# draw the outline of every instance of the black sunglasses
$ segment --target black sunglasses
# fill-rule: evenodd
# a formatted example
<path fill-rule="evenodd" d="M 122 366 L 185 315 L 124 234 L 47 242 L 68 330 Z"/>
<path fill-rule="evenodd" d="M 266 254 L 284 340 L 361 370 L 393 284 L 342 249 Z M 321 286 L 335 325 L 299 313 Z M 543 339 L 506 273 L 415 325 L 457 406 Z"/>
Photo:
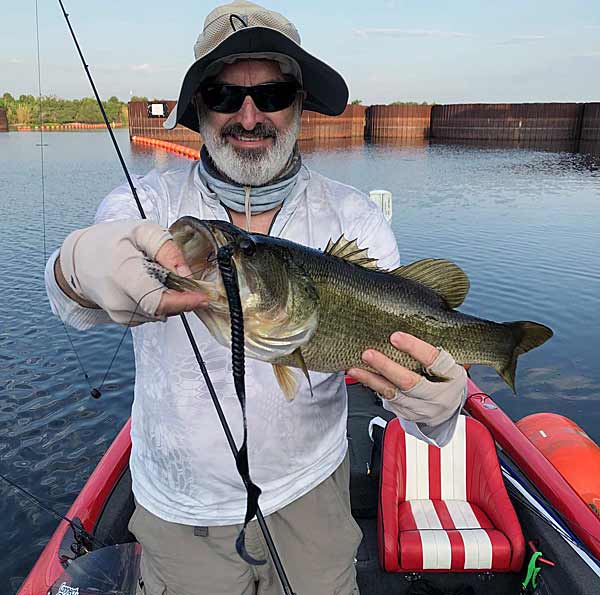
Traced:
<path fill-rule="evenodd" d="M 246 96 L 250 96 L 259 110 L 263 112 L 275 112 L 290 107 L 293 103 L 300 88 L 296 82 L 267 82 L 254 86 L 241 86 L 223 83 L 211 83 L 200 86 L 200 94 L 205 104 L 210 110 L 222 113 L 235 113 L 241 108 Z"/>

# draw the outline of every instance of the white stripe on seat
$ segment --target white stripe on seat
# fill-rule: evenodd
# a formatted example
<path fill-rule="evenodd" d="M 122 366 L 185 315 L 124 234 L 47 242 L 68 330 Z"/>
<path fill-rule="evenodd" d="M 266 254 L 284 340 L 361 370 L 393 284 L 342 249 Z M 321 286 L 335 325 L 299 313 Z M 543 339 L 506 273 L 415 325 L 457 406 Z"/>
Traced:
<path fill-rule="evenodd" d="M 452 500 L 445 501 L 446 506 L 454 524 L 457 529 L 478 529 L 482 527 L 474 513 L 472 506 L 469 502 Z"/>
<path fill-rule="evenodd" d="M 429 449 L 429 445 L 424 441 L 418 439 L 409 434 L 405 434 L 406 472 L 406 500 L 425 500 L 429 499 Z"/>
<path fill-rule="evenodd" d="M 422 545 L 423 559 L 423 569 L 451 569 L 451 547 L 449 538 L 447 533 L 443 530 L 437 531 L 424 531 L 419 531 Z"/>
<path fill-rule="evenodd" d="M 466 500 L 466 419 L 464 415 L 459 415 L 455 433 L 451 441 L 445 446 L 440 449 L 441 485 L 441 500 Z"/>
<path fill-rule="evenodd" d="M 465 553 L 465 560 L 464 569 L 490 569 L 492 564 L 492 543 L 486 531 L 481 529 L 473 530 L 461 530 L 459 531 L 463 540 Z"/>
<path fill-rule="evenodd" d="M 432 501 L 430 500 L 411 500 L 410 505 L 417 529 L 442 529 L 442 525 L 436 511 Z"/>

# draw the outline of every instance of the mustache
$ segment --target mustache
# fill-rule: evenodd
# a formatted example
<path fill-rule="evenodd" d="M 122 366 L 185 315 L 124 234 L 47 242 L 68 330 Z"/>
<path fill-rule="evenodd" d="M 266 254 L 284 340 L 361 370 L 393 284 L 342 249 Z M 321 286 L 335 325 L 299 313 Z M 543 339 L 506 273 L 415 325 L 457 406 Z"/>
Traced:
<path fill-rule="evenodd" d="M 258 139 L 265 138 L 272 138 L 276 139 L 278 136 L 278 130 L 273 124 L 258 122 L 252 130 L 247 130 L 239 123 L 232 123 L 223 127 L 221 131 L 221 137 L 225 137 L 229 135 L 236 136 L 240 136 L 253 137 Z"/>

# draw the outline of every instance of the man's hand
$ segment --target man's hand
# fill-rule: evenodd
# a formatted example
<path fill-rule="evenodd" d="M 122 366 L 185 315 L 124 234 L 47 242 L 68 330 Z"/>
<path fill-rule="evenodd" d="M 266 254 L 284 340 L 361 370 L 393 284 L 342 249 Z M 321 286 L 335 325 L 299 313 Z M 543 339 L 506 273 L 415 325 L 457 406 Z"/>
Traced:
<path fill-rule="evenodd" d="M 188 312 L 208 305 L 208 298 L 205 293 L 197 292 L 182 292 L 167 289 L 162 294 L 160 302 L 156 312 L 156 316 L 170 316 L 177 315 L 183 312 Z M 166 268 L 182 277 L 191 277 L 192 273 L 185 261 L 183 254 L 180 249 L 174 241 L 168 240 L 159 250 L 156 254 L 154 260 Z"/>
<path fill-rule="evenodd" d="M 347 371 L 349 375 L 379 393 L 387 402 L 391 410 L 398 416 L 406 420 L 425 424 L 429 426 L 436 426 L 450 419 L 462 404 L 466 387 L 466 372 L 463 367 L 458 365 L 449 354 L 409 334 L 397 332 L 390 337 L 391 345 L 408 354 L 423 365 L 424 369 L 433 376 L 447 378 L 446 382 L 432 382 L 420 375 L 394 362 L 378 351 L 368 350 L 363 353 L 363 361 L 378 373 L 356 368 Z"/>
<path fill-rule="evenodd" d="M 190 276 L 191 272 L 178 246 L 172 241 L 170 233 L 159 225 L 146 221 L 126 220 L 98 224 L 72 233 L 64 241 L 55 270 L 57 281 L 67 295 L 84 306 L 103 308 L 115 322 L 131 326 L 151 321 L 162 320 L 166 317 L 206 306 L 209 298 L 201 292 L 176 292 L 168 290 L 155 278 L 148 273 L 145 262 L 148 257 L 181 276 Z"/>

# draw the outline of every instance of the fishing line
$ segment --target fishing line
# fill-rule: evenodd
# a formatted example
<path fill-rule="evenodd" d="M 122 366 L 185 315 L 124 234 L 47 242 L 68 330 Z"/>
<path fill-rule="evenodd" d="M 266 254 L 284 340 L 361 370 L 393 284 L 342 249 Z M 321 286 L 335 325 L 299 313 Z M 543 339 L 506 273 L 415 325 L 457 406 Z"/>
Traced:
<path fill-rule="evenodd" d="M 44 124 L 42 94 L 41 75 L 40 41 L 39 28 L 39 15 L 38 0 L 35 0 L 35 7 L 36 40 L 37 60 L 38 90 L 39 124 L 40 141 L 38 145 L 40 148 L 41 178 L 42 218 L 43 250 L 43 264 L 42 271 L 44 271 L 47 260 L 46 219 L 45 180 L 45 168 L 44 147 L 48 146 L 44 141 L 43 129 Z M 65 323 L 61 320 L 62 326 L 81 370 L 92 394 L 97 390 L 92 385 L 86 370 L 73 342 L 72 338 Z"/>
<path fill-rule="evenodd" d="M 64 7 L 62 0 L 58 0 L 60 6 L 78 52 L 88 79 L 92 88 L 106 126 L 118 156 L 121 165 L 131 190 L 142 219 L 147 219 L 131 177 L 128 170 L 112 129 L 105 110 L 89 70 L 89 66 L 86 62 L 68 17 L 69 16 Z"/>
<path fill-rule="evenodd" d="M 101 390 L 104 386 L 105 383 L 127 334 L 131 327 L 136 325 L 133 324 L 135 316 L 140 308 L 141 301 L 146 297 L 154 292 L 163 290 L 163 287 L 158 287 L 143 294 L 137 302 L 124 331 L 122 333 L 117 347 L 112 357 L 108 367 L 103 376 L 100 386 L 96 389 L 92 390 L 91 397 L 98 398 L 102 395 Z M 193 278 L 193 271 L 190 275 L 187 275 L 183 278 Z"/>
<path fill-rule="evenodd" d="M 43 246 L 44 264 L 47 260 L 46 229 L 45 192 L 44 157 L 44 148 L 43 127 L 44 123 L 43 116 L 41 78 L 40 42 L 39 31 L 39 21 L 38 0 L 35 0 L 35 7 L 36 35 L 37 59 L 38 89 L 39 103 L 39 123 L 40 141 L 39 145 L 40 149 L 41 165 L 41 182 L 42 204 L 43 239 Z"/>
<path fill-rule="evenodd" d="M 45 180 L 45 164 L 44 147 L 49 146 L 44 141 L 44 121 L 41 76 L 41 62 L 39 20 L 39 9 L 38 0 L 35 0 L 35 29 L 38 87 L 38 106 L 39 132 L 40 164 L 42 214 L 43 265 L 42 270 L 44 271 L 47 260 L 46 211 Z M 40 508 L 57 518 L 68 523 L 78 544 L 87 550 L 84 540 L 89 544 L 93 542 L 102 547 L 107 547 L 104 543 L 89 533 L 85 529 L 66 516 L 59 513 L 51 507 L 44 504 L 42 500 L 4 475 L 0 473 L 0 478 L 16 490 L 22 493 Z M 91 387 L 88 375 L 79 356 L 64 322 L 60 321 L 86 380 Z"/>
<path fill-rule="evenodd" d="M 62 0 L 58 0 L 60 6 L 83 65 L 88 79 L 92 88 L 105 123 L 125 174 L 142 219 L 147 219 L 115 137 L 109 122 L 103 105 L 70 22 Z M 238 450 L 208 372 L 185 315 L 181 313 L 180 318 L 202 374 L 227 438 L 230 447 L 236 460 L 236 464 L 239 470 L 238 457 Z M 284 591 L 284 595 L 294 595 L 277 553 L 276 548 L 257 502 L 256 505 L 256 514 L 259 525 L 273 558 L 274 564 Z M 247 449 L 244 449 L 243 454 L 247 463 Z M 247 480 L 242 476 L 244 484 L 248 490 Z"/>
<path fill-rule="evenodd" d="M 34 502 L 42 509 L 59 519 L 68 523 L 75 535 L 79 534 L 83 537 L 98 544 L 100 547 L 106 547 L 106 544 L 85 530 L 82 526 L 78 526 L 73 520 L 59 513 L 51 507 L 45 505 L 40 498 L 34 495 L 24 488 L 14 482 L 4 475 L 0 473 L 0 478 Z"/>

